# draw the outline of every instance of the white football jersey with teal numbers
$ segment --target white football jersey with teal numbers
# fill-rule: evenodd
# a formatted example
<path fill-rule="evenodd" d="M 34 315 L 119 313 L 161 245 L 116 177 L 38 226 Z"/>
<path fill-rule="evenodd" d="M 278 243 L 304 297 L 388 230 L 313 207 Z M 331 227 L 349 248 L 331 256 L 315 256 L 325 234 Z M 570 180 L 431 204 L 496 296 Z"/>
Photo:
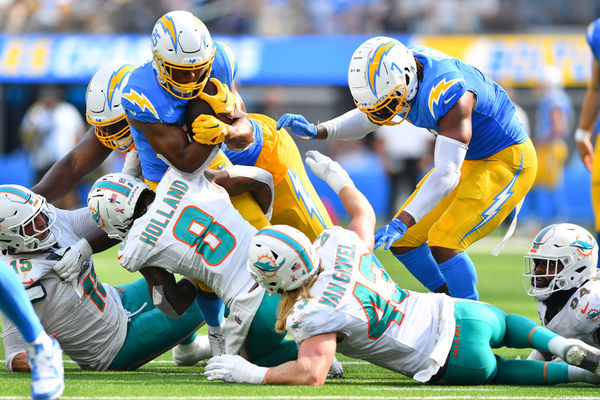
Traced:
<path fill-rule="evenodd" d="M 372 254 L 354 232 L 338 227 L 327 228 L 315 241 L 324 269 L 310 291 L 311 299 L 297 301 L 287 319 L 287 330 L 297 343 L 320 334 L 334 332 L 344 333 L 345 337 L 337 346 L 337 351 L 354 358 L 358 358 L 401 373 L 422 382 L 428 381 L 445 362 L 448 356 L 455 330 L 454 307 L 451 297 L 440 294 L 424 294 L 402 289 L 392 281 L 385 270 L 376 265 Z"/>
<path fill-rule="evenodd" d="M 558 334 L 565 337 L 579 339 L 593 346 L 600 348 L 600 342 L 598 336 L 598 330 L 600 330 L 600 279 L 594 278 L 583 285 L 575 291 L 563 307 L 550 321 L 546 323 L 544 317 L 546 315 L 547 307 L 541 300 L 537 302 L 539 315 L 541 316 L 542 324 L 549 329 Z"/>
<path fill-rule="evenodd" d="M 83 369 L 98 370 L 106 370 L 122 347 L 127 333 L 127 314 L 122 305 L 115 288 L 98 282 L 91 259 L 86 261 L 78 278 L 71 282 L 62 281 L 51 268 L 58 260 L 51 250 L 45 252 L 2 256 L 2 260 L 15 269 L 23 283 L 46 332 L 55 335 L 65 353 Z M 82 237 L 96 229 L 96 225 L 86 208 L 73 211 L 61 210 L 50 206 L 57 217 L 57 222 L 51 231 L 59 238 L 58 242 L 61 247 L 71 246 Z M 25 344 L 15 325 L 3 316 L 3 338 L 7 365 L 15 354 L 25 351 Z"/>
<path fill-rule="evenodd" d="M 171 272 L 203 281 L 230 307 L 236 296 L 249 290 L 255 284 L 246 269 L 246 262 L 249 243 L 256 231 L 234 208 L 226 191 L 206 179 L 202 171 L 194 174 L 184 174 L 171 167 L 165 174 L 156 190 L 156 198 L 143 216 L 135 221 L 125 240 L 121 245 L 118 254 L 121 265 L 132 272 L 148 266 L 161 267 Z"/>

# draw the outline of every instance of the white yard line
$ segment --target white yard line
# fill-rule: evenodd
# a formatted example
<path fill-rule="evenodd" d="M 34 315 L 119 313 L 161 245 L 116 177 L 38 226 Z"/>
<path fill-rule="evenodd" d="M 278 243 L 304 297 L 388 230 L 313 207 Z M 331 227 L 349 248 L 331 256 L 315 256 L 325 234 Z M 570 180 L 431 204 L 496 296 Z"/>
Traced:
<path fill-rule="evenodd" d="M 61 396 L 61 399 L 76 400 L 123 400 L 127 399 L 136 400 L 157 400 L 161 399 L 168 400 L 228 400 L 232 399 L 249 400 L 261 400 L 259 399 L 274 400 L 292 399 L 307 400 L 311 399 L 322 400 L 341 400 L 345 399 L 354 400 L 387 400 L 398 399 L 398 396 L 241 396 L 234 395 L 230 396 L 172 396 L 168 397 L 160 396 L 155 397 L 147 396 Z M 413 400 L 425 399 L 430 400 L 476 399 L 497 400 L 529 399 L 532 400 L 598 400 L 600 397 L 588 396 L 580 396 L 576 397 L 570 396 L 474 396 L 455 395 L 457 396 L 402 396 L 402 399 Z M 30 396 L 0 396 L 0 400 L 13 400 L 30 399 Z"/>

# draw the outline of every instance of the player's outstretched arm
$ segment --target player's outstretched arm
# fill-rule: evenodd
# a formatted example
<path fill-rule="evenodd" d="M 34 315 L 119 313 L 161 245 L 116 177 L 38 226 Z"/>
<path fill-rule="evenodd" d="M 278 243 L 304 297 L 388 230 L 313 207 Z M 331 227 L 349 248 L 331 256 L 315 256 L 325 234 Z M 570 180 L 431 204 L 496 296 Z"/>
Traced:
<path fill-rule="evenodd" d="M 108 156 L 112 150 L 102 145 L 95 135 L 93 129 L 89 129 L 73 149 L 65 156 L 55 163 L 39 182 L 30 190 L 45 197 L 50 202 L 54 201 L 62 197 L 77 186 L 83 177 L 98 167 Z"/>
<path fill-rule="evenodd" d="M 193 283 L 184 278 L 176 282 L 173 274 L 162 268 L 156 267 L 145 267 L 139 270 L 146 280 L 148 286 L 149 292 L 155 306 L 169 317 L 174 318 L 178 318 L 182 316 L 197 298 L 197 288 Z"/>
<path fill-rule="evenodd" d="M 176 124 L 154 123 L 144 122 L 128 118 L 129 124 L 140 130 L 144 135 L 155 152 L 165 157 L 171 165 L 182 172 L 191 173 L 203 165 L 213 149 L 214 145 L 201 144 L 194 141 L 189 141 L 186 134 L 182 128 Z"/>
<path fill-rule="evenodd" d="M 600 102 L 600 65 L 597 59 L 594 57 L 592 67 L 592 75 L 587 87 L 584 99 L 579 126 L 575 133 L 575 139 L 580 157 L 587 169 L 591 171 L 593 159 L 593 146 L 591 140 L 592 136 L 591 132 L 593 125 L 598 113 L 598 109 Z"/>
<path fill-rule="evenodd" d="M 213 182 L 221 186 L 227 191 L 230 196 L 238 195 L 246 192 L 250 192 L 265 214 L 270 214 L 274 197 L 273 179 L 271 173 L 261 168 L 249 166 L 234 165 L 222 171 L 207 171 L 210 180 L 212 178 Z"/>
<path fill-rule="evenodd" d="M 346 171 L 342 168 L 340 164 L 315 150 L 311 150 L 306 153 L 306 163 L 317 176 L 328 184 L 338 195 L 345 209 L 348 213 L 351 219 L 347 229 L 354 231 L 363 241 L 372 252 L 374 243 L 373 232 L 376 218 L 373 208 L 363 194 L 355 187 L 353 182 Z"/>
<path fill-rule="evenodd" d="M 297 360 L 293 361 L 271 368 L 259 367 L 237 355 L 225 355 L 211 358 L 206 366 L 204 374 L 209 380 L 223 380 L 227 382 L 258 384 L 309 385 L 324 385 L 328 371 L 334 357 L 337 345 L 336 340 L 336 333 L 327 333 L 314 336 L 305 340 L 300 343 Z"/>

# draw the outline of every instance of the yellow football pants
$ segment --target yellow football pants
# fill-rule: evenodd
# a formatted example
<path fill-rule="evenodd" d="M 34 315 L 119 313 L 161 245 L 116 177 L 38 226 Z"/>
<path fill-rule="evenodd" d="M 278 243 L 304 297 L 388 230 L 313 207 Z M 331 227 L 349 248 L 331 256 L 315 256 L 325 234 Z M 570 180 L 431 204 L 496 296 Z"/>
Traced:
<path fill-rule="evenodd" d="M 435 208 L 414 225 L 410 227 L 402 238 L 394 243 L 394 247 L 417 247 L 428 241 L 429 246 L 463 250 L 498 227 L 501 223 L 524 197 L 535 181 L 537 166 L 537 157 L 531 139 L 526 142 L 508 147 L 485 159 L 464 161 L 459 182 L 452 192 L 438 203 Z M 406 201 L 396 215 L 397 216 L 415 196 L 429 174 L 417 185 L 416 190 Z"/>

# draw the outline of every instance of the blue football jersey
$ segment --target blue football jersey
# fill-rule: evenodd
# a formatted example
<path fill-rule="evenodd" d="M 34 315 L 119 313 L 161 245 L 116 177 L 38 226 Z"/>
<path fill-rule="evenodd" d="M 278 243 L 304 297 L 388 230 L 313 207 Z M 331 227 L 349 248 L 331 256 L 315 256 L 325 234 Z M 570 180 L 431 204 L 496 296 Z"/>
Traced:
<path fill-rule="evenodd" d="M 159 84 L 156 71 L 154 69 L 151 60 L 132 72 L 129 80 L 123 91 L 122 104 L 128 118 L 144 122 L 174 124 L 185 126 L 185 114 L 188 100 L 180 99 L 172 95 Z M 144 178 L 153 181 L 159 181 L 167 168 L 166 163 L 159 159 L 141 131 L 131 125 L 131 131 L 140 159 Z M 237 63 L 232 53 L 227 46 L 222 43 L 214 41 L 215 53 L 210 76 L 231 87 L 237 72 Z"/>
<path fill-rule="evenodd" d="M 411 48 L 417 60 L 424 65 L 423 80 L 419 82 L 417 94 L 411 101 L 411 108 L 406 118 L 414 125 L 428 129 L 435 134 L 439 132 L 439 121 L 467 90 L 476 95 L 477 103 L 472 113 L 472 135 L 465 158 L 471 160 L 486 158 L 509 146 L 525 142 L 528 138 L 527 133 L 515 115 L 515 107 L 505 91 L 497 84 L 476 68 L 436 50 L 423 46 Z"/>
<path fill-rule="evenodd" d="M 588 25 L 586 32 L 586 39 L 591 49 L 593 56 L 596 60 L 600 62 L 600 17 Z M 598 119 L 594 128 L 594 132 L 600 131 L 600 119 Z"/>
<path fill-rule="evenodd" d="M 555 129 L 553 125 L 553 120 L 551 115 L 554 110 L 560 110 L 567 117 L 567 128 L 571 127 L 573 116 L 573 112 L 572 103 L 569 97 L 565 91 L 561 89 L 553 89 L 544 94 L 538 103 L 537 112 L 537 125 L 535 135 L 535 139 L 540 142 L 542 142 L 550 140 L 552 133 Z M 566 136 L 567 132 L 563 132 L 563 136 Z"/>

